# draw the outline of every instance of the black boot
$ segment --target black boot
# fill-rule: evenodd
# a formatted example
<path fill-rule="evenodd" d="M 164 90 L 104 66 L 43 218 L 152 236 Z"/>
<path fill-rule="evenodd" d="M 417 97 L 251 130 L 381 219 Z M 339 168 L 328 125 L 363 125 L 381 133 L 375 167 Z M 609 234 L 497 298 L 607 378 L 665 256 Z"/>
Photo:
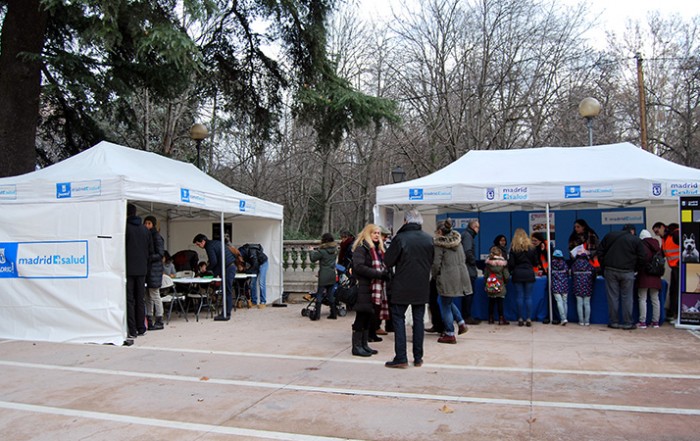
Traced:
<path fill-rule="evenodd" d="M 362 331 L 353 331 L 352 338 L 352 355 L 357 356 L 368 357 L 372 355 L 372 354 L 364 349 L 362 344 L 363 336 Z"/>
<path fill-rule="evenodd" d="M 160 330 L 164 329 L 163 318 L 162 316 L 156 316 L 155 321 L 153 324 L 153 327 L 149 326 L 149 330 Z"/>
<path fill-rule="evenodd" d="M 153 330 L 154 328 L 154 324 L 152 316 L 147 316 L 147 330 Z"/>
<path fill-rule="evenodd" d="M 362 334 L 362 346 L 365 351 L 370 353 L 373 354 L 377 354 L 378 352 L 379 351 L 375 350 L 368 346 L 369 332 L 369 330 L 364 330 Z"/>
<path fill-rule="evenodd" d="M 331 319 L 337 319 L 338 312 L 337 305 L 334 303 L 332 303 L 330 307 L 331 309 L 330 315 L 326 318 Z"/>

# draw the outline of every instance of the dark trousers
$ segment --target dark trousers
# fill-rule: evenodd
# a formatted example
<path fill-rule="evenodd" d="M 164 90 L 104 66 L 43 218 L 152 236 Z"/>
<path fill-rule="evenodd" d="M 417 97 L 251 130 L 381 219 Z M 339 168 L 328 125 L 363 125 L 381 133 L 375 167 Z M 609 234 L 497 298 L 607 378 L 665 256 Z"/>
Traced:
<path fill-rule="evenodd" d="M 395 344 L 395 353 L 394 362 L 399 363 L 407 363 L 407 342 L 405 320 L 405 314 L 409 305 L 402 305 L 392 304 L 391 307 L 392 320 L 394 328 Z M 412 345 L 414 361 L 423 361 L 423 355 L 424 325 L 425 304 L 412 304 L 411 307 L 413 319 L 412 336 Z"/>
<path fill-rule="evenodd" d="M 351 328 L 355 331 L 362 331 L 370 329 L 373 318 L 374 313 L 369 311 L 356 311 L 356 315 L 355 320 Z"/>
<path fill-rule="evenodd" d="M 438 294 L 435 279 L 431 279 L 430 284 L 429 309 L 432 328 L 436 332 L 440 333 L 444 332 L 444 326 L 439 305 L 438 298 Z"/>
<path fill-rule="evenodd" d="M 326 285 L 324 286 L 319 286 L 315 295 L 315 313 L 317 318 L 319 318 L 321 313 L 323 299 L 325 295 L 332 312 L 335 308 L 335 302 L 334 293 L 335 295 L 334 285 Z"/>
<path fill-rule="evenodd" d="M 127 284 L 126 289 L 127 299 L 127 325 L 129 335 L 135 336 L 140 332 L 142 333 L 146 331 L 145 318 L 145 306 L 144 302 L 145 288 L 145 283 L 146 275 L 142 276 L 127 276 Z"/>
<path fill-rule="evenodd" d="M 500 297 L 488 297 L 488 311 L 489 319 L 492 319 L 494 316 L 494 312 L 495 306 L 497 309 L 498 317 L 504 316 L 504 309 L 503 304 L 504 298 Z"/>
<path fill-rule="evenodd" d="M 462 306 L 462 315 L 465 320 L 473 318 L 471 311 L 474 297 L 474 294 L 468 295 L 461 298 Z M 477 289 L 476 288 L 476 276 L 470 276 L 471 285 L 473 290 Z"/>
<path fill-rule="evenodd" d="M 233 308 L 233 296 L 234 286 L 236 271 L 236 265 L 231 265 L 226 268 L 226 279 L 225 302 L 226 316 L 229 317 L 231 316 L 231 312 Z M 254 279 L 252 283 L 258 283 Z"/>

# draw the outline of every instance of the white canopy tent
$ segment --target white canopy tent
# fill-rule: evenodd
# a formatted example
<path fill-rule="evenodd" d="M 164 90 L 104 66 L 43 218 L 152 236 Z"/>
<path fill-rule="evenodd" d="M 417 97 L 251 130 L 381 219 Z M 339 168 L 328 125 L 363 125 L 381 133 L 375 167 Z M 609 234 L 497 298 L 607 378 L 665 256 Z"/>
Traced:
<path fill-rule="evenodd" d="M 101 141 L 92 148 L 50 167 L 20 176 L 0 178 L 0 338 L 121 344 L 126 335 L 125 314 L 125 225 L 127 201 L 134 202 L 140 209 L 139 215 L 153 213 L 158 217 L 168 250 L 195 249 L 192 239 L 197 232 L 211 237 L 212 222 L 233 224 L 233 244 L 261 243 L 270 259 L 267 285 L 269 302 L 282 296 L 282 275 L 283 207 L 233 190 L 191 165 L 155 154 Z"/>
<path fill-rule="evenodd" d="M 451 164 L 429 175 L 414 180 L 377 187 L 377 207 L 414 205 L 423 210 L 441 207 L 462 211 L 508 211 L 542 209 L 548 204 L 552 208 L 588 208 L 640 206 L 660 204 L 677 206 L 678 196 L 700 194 L 700 170 L 675 164 L 628 143 L 586 147 L 551 147 L 505 150 L 470 151 Z"/>
<path fill-rule="evenodd" d="M 375 207 L 375 223 L 390 226 L 401 224 L 400 211 L 409 208 L 415 208 L 427 214 L 455 212 L 527 211 L 546 210 L 547 232 L 550 232 L 549 209 L 579 209 L 635 207 L 670 207 L 676 216 L 679 196 L 700 195 L 700 170 L 675 164 L 628 143 L 586 147 L 547 147 L 526 149 L 471 151 L 447 166 L 429 175 L 405 182 L 377 187 L 377 203 Z"/>

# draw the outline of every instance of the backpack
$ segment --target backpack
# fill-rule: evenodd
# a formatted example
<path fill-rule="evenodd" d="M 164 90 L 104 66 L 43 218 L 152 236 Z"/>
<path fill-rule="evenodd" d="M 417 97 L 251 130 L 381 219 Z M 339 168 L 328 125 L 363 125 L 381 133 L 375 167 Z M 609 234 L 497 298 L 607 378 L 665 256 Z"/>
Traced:
<path fill-rule="evenodd" d="M 662 250 L 658 250 L 660 251 L 655 252 L 649 261 L 645 265 L 644 269 L 647 274 L 652 276 L 656 276 L 660 277 L 664 275 L 666 261 L 664 256 Z M 653 250 L 645 241 L 645 244 L 649 249 L 653 251 Z"/>
<path fill-rule="evenodd" d="M 495 273 L 490 273 L 485 282 L 485 289 L 487 293 L 493 294 L 497 294 L 502 292 L 502 285 Z"/>

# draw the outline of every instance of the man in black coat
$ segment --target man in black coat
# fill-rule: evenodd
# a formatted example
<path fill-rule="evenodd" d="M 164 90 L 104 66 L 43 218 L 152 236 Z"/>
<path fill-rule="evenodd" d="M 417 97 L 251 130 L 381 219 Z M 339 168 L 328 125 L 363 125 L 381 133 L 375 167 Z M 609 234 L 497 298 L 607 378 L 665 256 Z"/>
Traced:
<path fill-rule="evenodd" d="M 192 243 L 203 249 L 205 249 L 208 257 L 208 264 L 207 269 L 212 272 L 215 277 L 221 277 L 225 270 L 226 278 L 225 303 L 226 308 L 225 312 L 215 317 L 214 320 L 219 321 L 226 321 L 230 319 L 231 311 L 233 307 L 233 286 L 236 273 L 235 257 L 228 247 L 224 247 L 225 261 L 222 265 L 221 259 L 222 251 L 222 241 L 216 240 L 208 239 L 206 235 L 200 233 L 195 236 Z"/>
<path fill-rule="evenodd" d="M 609 316 L 608 327 L 617 329 L 619 328 L 631 330 L 636 328 L 633 319 L 633 305 L 635 272 L 646 260 L 646 251 L 642 242 L 634 233 L 634 225 L 625 225 L 621 231 L 612 231 L 603 238 L 598 249 L 598 255 L 605 277 Z M 619 322 L 619 304 L 622 308 L 622 326 Z"/>
<path fill-rule="evenodd" d="M 134 338 L 138 335 L 142 335 L 146 333 L 145 318 L 145 309 L 144 300 L 146 277 L 148 270 L 149 257 L 153 252 L 153 244 L 150 231 L 143 225 L 140 217 L 136 215 L 136 206 L 128 203 L 125 240 L 127 284 L 126 288 L 127 304 L 127 322 L 129 338 Z"/>
<path fill-rule="evenodd" d="M 461 235 L 461 242 L 465 256 L 465 261 L 469 274 L 472 287 L 476 287 L 477 270 L 476 263 L 476 256 L 474 240 L 480 229 L 480 224 L 478 219 L 471 219 L 468 223 L 466 230 Z M 462 314 L 466 324 L 471 325 L 477 325 L 481 322 L 472 316 L 471 312 L 474 294 L 470 294 L 462 297 Z"/>
<path fill-rule="evenodd" d="M 389 248 L 384 257 L 384 263 L 389 268 L 394 268 L 394 274 L 392 282 L 390 307 L 395 337 L 395 356 L 393 360 L 385 363 L 386 367 L 395 368 L 406 368 L 408 364 L 406 344 L 405 315 L 407 308 L 411 306 L 413 318 L 413 334 L 412 341 L 413 347 L 414 365 L 418 367 L 422 365 L 423 357 L 424 324 L 425 306 L 429 299 L 429 293 L 430 273 L 434 256 L 433 238 L 428 234 L 422 231 L 423 218 L 417 210 L 410 210 L 405 213 L 404 224 L 395 235 Z"/>

